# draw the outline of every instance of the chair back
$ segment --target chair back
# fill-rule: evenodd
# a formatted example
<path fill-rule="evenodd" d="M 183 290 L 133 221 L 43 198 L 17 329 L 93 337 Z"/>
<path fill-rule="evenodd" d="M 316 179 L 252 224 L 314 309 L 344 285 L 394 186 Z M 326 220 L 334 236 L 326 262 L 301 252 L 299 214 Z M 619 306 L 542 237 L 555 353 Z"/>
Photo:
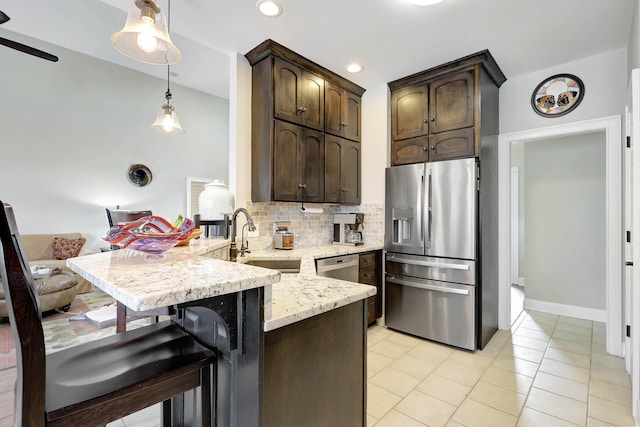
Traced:
<path fill-rule="evenodd" d="M 15 426 L 28 426 L 43 425 L 45 414 L 46 357 L 39 301 L 34 283 L 20 238 L 12 207 L 0 201 L 3 207 L 0 211 L 0 274 L 4 291 L 8 314 L 16 349 L 16 379 L 14 411 Z"/>
<path fill-rule="evenodd" d="M 121 222 L 127 222 L 134 221 L 143 217 L 152 215 L 151 210 L 111 210 L 107 208 L 106 212 L 110 228 Z"/>

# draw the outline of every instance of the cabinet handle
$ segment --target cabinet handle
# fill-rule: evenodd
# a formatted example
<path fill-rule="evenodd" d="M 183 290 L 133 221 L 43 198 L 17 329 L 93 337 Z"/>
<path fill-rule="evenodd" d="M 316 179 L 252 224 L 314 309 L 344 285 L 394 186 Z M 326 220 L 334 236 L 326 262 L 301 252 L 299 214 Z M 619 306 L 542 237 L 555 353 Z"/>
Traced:
<path fill-rule="evenodd" d="M 340 126 L 347 127 L 349 124 L 345 122 L 344 122 L 340 124 L 342 125 Z"/>
<path fill-rule="evenodd" d="M 426 119 L 423 119 L 423 123 L 428 123 L 428 119 L 424 118 Z"/>
<path fill-rule="evenodd" d="M 435 118 L 433 117 L 429 120 L 431 120 L 431 122 L 435 122 Z"/>
<path fill-rule="evenodd" d="M 306 188 L 306 184 L 298 184 L 298 188 Z"/>
<path fill-rule="evenodd" d="M 306 107 L 298 107 L 298 111 L 301 112 L 306 112 L 307 108 L 306 110 Z"/>
<path fill-rule="evenodd" d="M 343 192 L 348 192 L 348 189 L 346 188 L 344 188 L 340 190 Z"/>
<path fill-rule="evenodd" d="M 435 150 L 435 146 L 432 145 L 430 148 L 433 150 Z"/>
<path fill-rule="evenodd" d="M 428 147 L 423 147 L 423 151 L 427 151 L 428 149 Z"/>

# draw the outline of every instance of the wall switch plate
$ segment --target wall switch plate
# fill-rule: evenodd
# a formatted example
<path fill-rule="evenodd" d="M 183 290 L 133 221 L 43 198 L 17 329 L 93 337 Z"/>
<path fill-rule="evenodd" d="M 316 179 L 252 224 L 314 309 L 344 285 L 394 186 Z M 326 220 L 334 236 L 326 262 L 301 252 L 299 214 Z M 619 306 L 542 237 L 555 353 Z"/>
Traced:
<path fill-rule="evenodd" d="M 255 224 L 255 230 L 253 231 L 248 231 L 247 237 L 259 237 L 259 224 Z"/>

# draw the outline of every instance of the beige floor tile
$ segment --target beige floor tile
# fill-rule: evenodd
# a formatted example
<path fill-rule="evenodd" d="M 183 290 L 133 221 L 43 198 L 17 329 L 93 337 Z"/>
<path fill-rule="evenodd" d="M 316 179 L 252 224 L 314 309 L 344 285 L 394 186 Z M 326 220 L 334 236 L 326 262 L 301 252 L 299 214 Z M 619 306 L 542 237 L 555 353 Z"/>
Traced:
<path fill-rule="evenodd" d="M 424 427 L 425 425 L 402 413 L 395 410 L 392 410 L 385 415 L 376 425 L 376 427 L 400 427 L 398 426 L 407 427 Z"/>
<path fill-rule="evenodd" d="M 545 354 L 545 358 L 569 364 L 583 368 L 589 369 L 591 365 L 591 361 L 590 356 L 571 352 L 554 348 L 548 348 Z"/>
<path fill-rule="evenodd" d="M 468 386 L 474 386 L 484 372 L 485 368 L 473 367 L 459 364 L 453 361 L 447 360 L 445 361 L 433 372 L 441 376 Z"/>
<path fill-rule="evenodd" d="M 367 414 L 367 427 L 373 427 L 378 421 L 378 419 L 369 414 Z"/>
<path fill-rule="evenodd" d="M 523 406 L 527 396 L 483 381 L 479 381 L 469 395 L 469 399 L 471 399 L 515 416 L 518 416 Z"/>
<path fill-rule="evenodd" d="M 467 427 L 462 424 L 454 420 L 450 420 L 445 426 L 446 427 Z"/>
<path fill-rule="evenodd" d="M 590 337 L 592 336 L 592 325 L 586 326 L 574 325 L 574 324 L 559 322 L 556 326 L 555 332 L 562 331 L 571 333 L 577 335 L 585 336 Z"/>
<path fill-rule="evenodd" d="M 577 334 L 569 331 L 557 329 L 553 332 L 552 339 L 559 339 L 576 343 L 588 346 L 590 346 L 592 339 L 591 335 L 587 335 Z M 582 327 L 578 329 L 583 329 Z"/>
<path fill-rule="evenodd" d="M 369 379 L 375 375 L 376 373 L 376 372 L 369 370 L 367 372 L 367 379 Z"/>
<path fill-rule="evenodd" d="M 590 382 L 589 393 L 590 395 L 630 408 L 632 405 L 631 391 L 629 388 L 623 387 L 596 379 L 592 378 Z"/>
<path fill-rule="evenodd" d="M 588 417 L 587 420 L 587 427 L 612 427 L 610 423 L 595 419 L 595 418 Z"/>
<path fill-rule="evenodd" d="M 591 355 L 592 366 L 596 366 L 603 367 L 610 369 L 622 371 L 626 371 L 625 362 L 623 358 L 615 356 L 608 354 L 604 354 L 596 353 Z"/>
<path fill-rule="evenodd" d="M 557 323 L 559 316 L 553 314 L 541 312 L 531 311 L 527 311 L 527 317 L 537 322 L 538 323 L 542 323 L 555 325 Z"/>
<path fill-rule="evenodd" d="M 584 426 L 586 424 L 587 410 L 587 404 L 533 387 L 526 402 L 525 406 L 572 423 Z"/>
<path fill-rule="evenodd" d="M 606 332 L 606 324 L 607 323 L 594 321 L 593 324 L 593 333 L 605 334 Z"/>
<path fill-rule="evenodd" d="M 540 340 L 541 339 L 527 337 L 516 334 L 512 337 L 512 344 L 544 352 L 548 346 L 548 339 Z"/>
<path fill-rule="evenodd" d="M 591 370 L 591 378 L 614 384 L 622 387 L 629 388 L 631 387 L 631 383 L 630 376 L 623 371 L 615 370 L 597 366 L 593 366 Z"/>
<path fill-rule="evenodd" d="M 368 351 L 367 356 L 367 369 L 372 372 L 376 373 L 392 363 L 394 359 L 390 357 L 372 351 Z"/>
<path fill-rule="evenodd" d="M 386 356 L 395 359 L 399 357 L 408 352 L 410 348 L 390 341 L 385 338 L 385 339 L 369 347 L 369 350 Z"/>
<path fill-rule="evenodd" d="M 517 418 L 513 416 L 478 402 L 471 399 L 466 399 L 454 414 L 452 419 L 468 427 L 508 427 L 516 425 Z"/>
<path fill-rule="evenodd" d="M 367 331 L 367 343 L 369 347 L 374 344 L 379 342 L 391 334 L 392 332 L 385 328 L 381 326 L 371 326 Z"/>
<path fill-rule="evenodd" d="M 588 384 L 579 382 L 542 372 L 538 372 L 532 387 L 534 387 L 582 402 L 587 403 L 588 399 L 588 392 L 589 388 Z"/>
<path fill-rule="evenodd" d="M 414 357 L 407 354 L 405 354 L 390 364 L 389 366 L 395 369 L 420 380 L 422 380 L 428 376 L 438 365 Z"/>
<path fill-rule="evenodd" d="M 515 358 L 509 355 L 499 354 L 493 362 L 493 366 L 531 377 L 535 376 L 539 367 L 539 364 L 521 359 Z"/>
<path fill-rule="evenodd" d="M 560 316 L 558 319 L 558 326 L 563 325 L 569 325 L 578 326 L 584 328 L 592 329 L 593 325 L 593 321 L 584 319 L 580 319 L 571 317 Z"/>
<path fill-rule="evenodd" d="M 589 399 L 589 417 L 610 423 L 617 426 L 631 426 L 635 424 L 630 408 L 592 396 Z"/>
<path fill-rule="evenodd" d="M 367 388 L 367 413 L 378 419 L 382 418 L 385 414 L 395 406 L 402 399 L 399 396 L 375 385 L 368 383 Z"/>
<path fill-rule="evenodd" d="M 578 343 L 562 339 L 552 337 L 549 346 L 552 348 L 556 348 L 558 349 L 572 352 L 589 356 L 591 353 L 591 345 L 583 343 Z"/>
<path fill-rule="evenodd" d="M 490 366 L 485 372 L 481 378 L 481 380 L 509 390 L 523 394 L 527 394 L 533 382 L 533 378 L 493 366 Z"/>
<path fill-rule="evenodd" d="M 459 383 L 436 374 L 431 374 L 421 383 L 417 386 L 416 390 L 420 391 L 429 395 L 437 398 L 446 402 L 457 406 L 461 404 L 471 390 L 471 387 Z"/>
<path fill-rule="evenodd" d="M 420 380 L 394 369 L 390 367 L 386 367 L 369 380 L 369 384 L 374 384 L 399 396 L 404 397 L 420 383 Z"/>
<path fill-rule="evenodd" d="M 423 423 L 431 427 L 440 427 L 445 425 L 456 409 L 456 406 L 450 404 L 435 398 L 419 391 L 414 390 L 397 405 L 394 409 L 413 419 Z"/>
<path fill-rule="evenodd" d="M 511 336 L 511 332 L 504 330 L 497 330 L 485 347 L 485 349 L 495 349 L 499 350 L 504 344 L 510 340 Z"/>
<path fill-rule="evenodd" d="M 522 412 L 518 421 L 517 427 L 574 427 L 577 425 L 533 409 L 525 407 Z"/>
<path fill-rule="evenodd" d="M 584 368 L 545 358 L 540 366 L 540 371 L 543 372 L 586 384 L 589 382 L 589 370 Z"/>
<path fill-rule="evenodd" d="M 429 342 L 425 342 L 415 347 L 408 352 L 407 355 L 438 365 L 452 355 L 456 350 L 437 344 Z"/>
<path fill-rule="evenodd" d="M 518 328 L 513 335 L 518 336 L 526 337 L 536 339 L 548 342 L 552 334 L 546 332 L 532 329 L 524 328 Z"/>
<path fill-rule="evenodd" d="M 386 339 L 397 344 L 410 348 L 414 347 L 425 342 L 427 340 L 422 339 L 409 335 L 393 331 Z"/>
<path fill-rule="evenodd" d="M 478 352 L 457 351 L 450 356 L 448 360 L 453 362 L 472 367 L 476 367 L 485 369 L 493 363 L 493 359 L 497 356 L 498 352 L 491 353 L 487 353 L 483 355 Z"/>
<path fill-rule="evenodd" d="M 524 328 L 544 332 L 551 335 L 555 328 L 555 324 L 539 323 L 532 319 L 525 319 L 520 325 L 517 329 Z"/>
<path fill-rule="evenodd" d="M 540 363 L 542 360 L 544 355 L 544 351 L 540 351 L 514 344 L 508 345 L 507 343 L 501 352 L 501 354 L 509 355 L 514 357 L 536 363 Z"/>
<path fill-rule="evenodd" d="M 593 343 L 605 345 L 606 343 L 606 334 L 598 334 L 594 333 L 592 336 L 592 341 Z"/>

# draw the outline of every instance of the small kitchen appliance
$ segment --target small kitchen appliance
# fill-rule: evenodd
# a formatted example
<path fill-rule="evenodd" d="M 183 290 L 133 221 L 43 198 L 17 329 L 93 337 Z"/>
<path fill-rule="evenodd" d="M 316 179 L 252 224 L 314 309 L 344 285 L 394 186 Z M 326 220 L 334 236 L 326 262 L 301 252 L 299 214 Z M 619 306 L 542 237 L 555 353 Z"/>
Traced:
<path fill-rule="evenodd" d="M 364 221 L 364 213 L 336 213 L 334 216 L 334 221 L 333 244 L 350 245 L 355 245 L 355 246 L 364 244 L 361 231 L 359 230 Z"/>
<path fill-rule="evenodd" d="M 294 249 L 294 233 L 288 230 L 288 222 L 281 222 L 279 223 L 274 223 L 273 226 L 274 230 L 273 239 L 273 245 L 274 249 L 279 249 L 290 250 Z"/>

